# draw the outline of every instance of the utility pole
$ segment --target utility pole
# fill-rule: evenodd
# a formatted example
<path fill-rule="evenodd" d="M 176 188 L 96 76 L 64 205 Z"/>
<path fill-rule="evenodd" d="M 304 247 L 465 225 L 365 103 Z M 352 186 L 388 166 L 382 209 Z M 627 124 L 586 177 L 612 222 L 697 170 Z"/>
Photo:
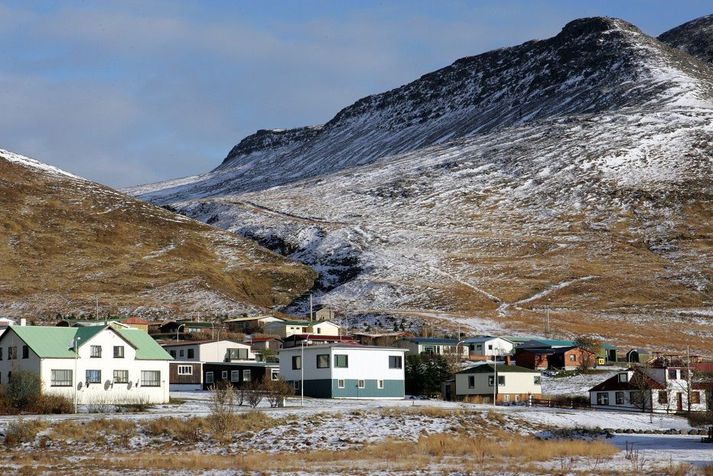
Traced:
<path fill-rule="evenodd" d="M 313 300 L 311 292 L 310 295 L 310 310 L 309 314 L 310 318 L 310 322 L 312 322 L 313 318 Z"/>
<path fill-rule="evenodd" d="M 691 397 L 692 391 L 691 387 L 692 383 L 691 370 L 690 359 L 691 361 L 690 354 L 690 345 L 687 345 L 687 405 L 689 415 L 691 410 Z"/>

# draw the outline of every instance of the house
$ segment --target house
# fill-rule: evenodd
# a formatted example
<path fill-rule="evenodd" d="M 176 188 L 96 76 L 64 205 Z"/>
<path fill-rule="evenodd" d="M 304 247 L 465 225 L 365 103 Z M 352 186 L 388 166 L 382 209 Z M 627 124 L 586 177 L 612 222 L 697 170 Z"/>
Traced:
<path fill-rule="evenodd" d="M 305 321 L 286 320 L 282 321 L 269 322 L 264 325 L 264 332 L 267 334 L 276 335 L 283 339 L 291 336 L 295 334 L 324 335 L 336 336 L 340 335 L 341 330 L 340 326 L 330 321 Z"/>
<path fill-rule="evenodd" d="M 482 362 L 455 374 L 455 393 L 457 398 L 467 398 L 478 397 L 483 400 L 492 402 L 495 393 L 497 402 L 525 402 L 531 398 L 539 398 L 542 392 L 541 385 L 541 373 L 537 371 L 519 366 L 488 362 Z M 498 385 L 494 389 L 494 382 L 496 372 Z"/>
<path fill-rule="evenodd" d="M 425 337 L 412 337 L 398 340 L 395 344 L 396 347 L 406 349 L 412 355 L 418 355 L 423 353 L 441 355 L 455 355 L 457 351 L 463 357 L 467 357 L 469 352 L 468 347 L 463 344 L 458 345 L 459 341 L 457 339 Z"/>
<path fill-rule="evenodd" d="M 404 349 L 366 346 L 352 344 L 334 343 L 328 344 L 282 349 L 279 354 L 280 360 L 280 375 L 294 386 L 296 393 L 300 394 L 302 390 L 301 386 L 304 378 L 304 395 L 321 398 L 344 398 L 401 399 L 405 397 Z"/>
<path fill-rule="evenodd" d="M 251 334 L 263 330 L 265 325 L 270 322 L 279 322 L 283 320 L 270 315 L 261 315 L 257 316 L 249 316 L 230 319 L 223 321 L 230 331 Z"/>
<path fill-rule="evenodd" d="M 467 347 L 469 354 L 469 358 L 474 359 L 478 359 L 496 356 L 512 355 L 514 348 L 514 344 L 510 341 L 501 337 L 485 336 L 477 336 L 479 337 L 468 338 L 463 341 L 463 345 Z"/>
<path fill-rule="evenodd" d="M 518 347 L 515 351 L 515 358 L 517 365 L 531 369 L 545 370 L 550 369 L 558 369 L 573 370 L 584 367 L 596 367 L 597 359 L 596 354 L 592 352 L 577 346 L 570 346 L 566 347 Z"/>
<path fill-rule="evenodd" d="M 614 345 L 609 343 L 604 342 L 601 345 L 597 353 L 597 365 L 607 365 L 616 363 L 618 358 L 617 353 L 618 348 Z"/>
<path fill-rule="evenodd" d="M 6 385 L 14 372 L 25 370 L 39 375 L 42 382 L 42 391 L 48 394 L 62 395 L 83 404 L 96 403 L 133 403 L 137 402 L 166 403 L 169 399 L 169 364 L 171 357 L 145 332 L 112 324 L 85 327 L 25 326 L 11 326 L 0 338 L 0 385 Z"/>
<path fill-rule="evenodd" d="M 405 337 L 405 332 L 393 332 L 375 333 L 359 332 L 352 334 L 359 344 L 365 345 L 384 346 L 394 346 L 396 341 Z"/>
<path fill-rule="evenodd" d="M 326 320 L 333 321 L 335 318 L 335 314 L 334 309 L 329 306 L 320 304 L 313 307 L 311 315 L 308 312 L 306 315 L 307 318 L 314 321 L 319 321 Z"/>
<path fill-rule="evenodd" d="M 653 412 L 662 413 L 688 411 L 689 403 L 689 391 L 687 369 L 674 367 L 663 367 L 659 368 L 631 368 L 621 372 L 593 387 L 589 391 L 591 408 L 598 408 Z M 707 410 L 706 393 L 702 386 L 692 383 L 690 390 L 690 411 L 703 411 Z"/>
<path fill-rule="evenodd" d="M 351 344 L 358 343 L 353 337 L 346 336 L 315 334 L 294 334 L 289 337 L 282 339 L 282 348 L 297 347 L 301 346 L 304 341 L 306 345 L 310 345 L 314 343 L 318 344 L 335 343 L 347 343 Z"/>
<path fill-rule="evenodd" d="M 149 321 L 142 319 L 138 317 L 133 316 L 121 321 L 124 325 L 144 331 L 144 332 L 148 332 L 149 326 Z"/>
<path fill-rule="evenodd" d="M 246 337 L 243 343 L 246 345 L 249 345 L 253 353 L 257 354 L 261 354 L 265 351 L 273 351 L 276 353 L 281 349 L 283 344 L 281 340 L 277 338 L 268 336 L 257 337 L 253 336 L 246 336 Z"/>
<path fill-rule="evenodd" d="M 192 361 L 171 361 L 169 368 L 169 387 L 170 391 L 190 391 L 201 390 L 204 388 L 203 383 L 203 363 Z"/>
<path fill-rule="evenodd" d="M 275 362 L 274 363 L 262 362 L 212 362 L 203 364 L 203 389 L 207 390 L 216 384 L 229 383 L 237 387 L 243 386 L 248 383 L 259 384 L 266 378 L 273 380 L 279 380 L 279 364 Z"/>
<path fill-rule="evenodd" d="M 211 362 L 222 362 L 255 360 L 255 356 L 249 345 L 228 340 L 203 340 L 199 341 L 184 341 L 164 343 L 161 346 L 175 359 L 182 361 Z"/>

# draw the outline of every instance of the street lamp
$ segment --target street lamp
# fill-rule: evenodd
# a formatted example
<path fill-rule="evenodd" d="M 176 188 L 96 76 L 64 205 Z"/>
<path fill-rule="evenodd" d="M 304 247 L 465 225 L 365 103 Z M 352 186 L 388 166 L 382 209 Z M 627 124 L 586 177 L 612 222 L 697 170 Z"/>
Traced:
<path fill-rule="evenodd" d="M 461 354 L 459 351 L 459 346 L 464 343 L 467 339 L 463 339 L 458 342 L 457 343 L 455 348 L 459 364 L 460 362 L 461 364 Z"/>
<path fill-rule="evenodd" d="M 497 357 L 500 353 L 501 349 L 499 346 L 495 346 L 493 350 L 493 366 L 494 370 L 493 387 L 493 406 L 497 406 L 497 394 L 498 387 L 497 364 Z"/>
<path fill-rule="evenodd" d="M 310 344 L 309 337 L 312 335 L 308 333 L 301 343 L 301 358 L 300 362 L 301 378 L 300 386 L 301 396 L 301 406 L 304 407 L 304 351 L 305 343 Z"/>
<path fill-rule="evenodd" d="M 179 325 L 176 330 L 176 340 L 179 341 L 179 331 L 181 327 L 185 327 L 186 323 Z"/>
<path fill-rule="evenodd" d="M 75 414 L 78 413 L 78 391 L 77 387 L 79 382 L 78 383 L 78 378 L 77 374 L 78 370 L 77 368 L 78 356 L 78 341 L 82 339 L 76 335 L 73 341 L 73 345 L 75 353 L 74 378 L 74 406 Z"/>

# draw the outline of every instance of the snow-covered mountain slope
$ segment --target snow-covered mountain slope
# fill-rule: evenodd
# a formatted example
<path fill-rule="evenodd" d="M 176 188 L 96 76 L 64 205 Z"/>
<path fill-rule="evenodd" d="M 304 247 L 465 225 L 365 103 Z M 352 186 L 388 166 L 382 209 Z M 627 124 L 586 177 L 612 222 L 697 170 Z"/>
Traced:
<path fill-rule="evenodd" d="M 285 131 L 260 131 L 233 148 L 221 166 L 207 175 L 133 188 L 128 192 L 158 203 L 167 203 L 190 196 L 197 198 L 259 190 L 355 166 L 369 164 L 380 158 L 446 142 L 461 137 L 564 115 L 614 110 L 631 105 L 694 104 L 711 94 L 709 88 L 698 91 L 696 79 L 709 71 L 702 72 L 700 64 L 645 35 L 634 26 L 621 20 L 605 18 L 590 18 L 571 22 L 555 37 L 465 58 L 397 89 L 364 98 L 344 109 L 323 126 Z"/>
<path fill-rule="evenodd" d="M 683 51 L 707 63 L 713 63 L 713 15 L 708 15 L 688 22 L 670 30 L 662 34 L 658 37 L 659 40 L 673 47 Z"/>
<path fill-rule="evenodd" d="M 551 326 L 566 336 L 590 331 L 629 345 L 662 345 L 674 349 L 687 345 L 709 352 L 713 295 L 713 100 L 713 72 L 707 65 L 648 36 L 621 20 L 585 19 L 569 23 L 557 37 L 464 59 L 404 87 L 358 101 L 304 139 L 292 134 L 287 155 L 265 155 L 236 172 L 250 152 L 237 151 L 216 170 L 184 186 L 136 190 L 159 203 L 168 202 L 187 215 L 255 239 L 266 246 L 312 266 L 320 273 L 320 299 L 357 318 L 440 317 L 486 329 L 500 327 L 515 332 L 538 331 L 549 307 Z"/>
<path fill-rule="evenodd" d="M 315 273 L 307 267 L 293 262 L 260 247 L 251 241 L 124 195 L 109 188 L 74 176 L 56 168 L 0 149 L 0 314 L 38 319 L 53 318 L 58 314 L 93 314 L 97 297 L 104 314 L 137 313 L 149 316 L 173 316 L 199 312 L 211 314 L 235 314 L 289 303 L 312 286 Z"/>

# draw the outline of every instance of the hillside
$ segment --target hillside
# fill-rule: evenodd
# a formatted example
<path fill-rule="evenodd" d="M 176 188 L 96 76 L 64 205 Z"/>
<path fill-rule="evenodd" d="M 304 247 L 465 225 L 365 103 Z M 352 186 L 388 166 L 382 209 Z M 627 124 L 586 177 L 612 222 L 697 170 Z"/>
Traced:
<path fill-rule="evenodd" d="M 668 31 L 662 34 L 658 38 L 660 41 L 685 52 L 707 63 L 713 63 L 713 15 L 708 15 L 683 24 Z"/>
<path fill-rule="evenodd" d="M 295 131 L 263 131 L 237 145 L 217 170 L 203 176 L 133 189 L 140 197 L 174 206 L 187 215 L 255 239 L 274 250 L 311 265 L 320 272 L 321 298 L 361 322 L 397 323 L 402 319 L 444 319 L 481 329 L 514 332 L 540 332 L 548 308 L 553 326 L 565 337 L 589 331 L 624 344 L 682 349 L 687 344 L 709 353 L 713 294 L 713 249 L 711 191 L 713 152 L 713 73 L 707 65 L 648 36 L 622 20 L 597 18 L 572 21 L 556 37 L 466 58 L 397 89 L 356 101 L 323 126 Z"/>
<path fill-rule="evenodd" d="M 187 316 L 193 313 L 232 314 L 287 304 L 310 288 L 315 276 L 312 270 L 259 247 L 253 242 L 126 196 L 111 189 L 68 174 L 57 169 L 0 149 L 0 257 L 0 315 L 46 319 L 54 318 L 57 313 L 93 314 L 97 297 L 103 314 L 136 313 L 148 316 Z"/>

